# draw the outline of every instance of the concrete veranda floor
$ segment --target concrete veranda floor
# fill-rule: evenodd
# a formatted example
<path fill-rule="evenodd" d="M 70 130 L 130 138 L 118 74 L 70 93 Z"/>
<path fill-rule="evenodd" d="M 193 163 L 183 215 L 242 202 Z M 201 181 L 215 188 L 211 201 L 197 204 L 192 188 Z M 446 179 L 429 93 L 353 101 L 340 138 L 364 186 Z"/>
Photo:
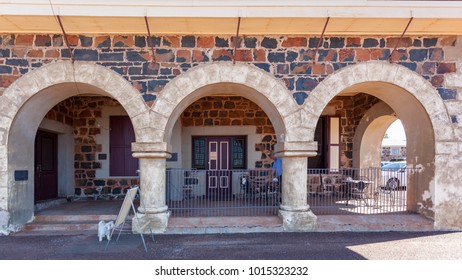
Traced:
<path fill-rule="evenodd" d="M 363 232 L 378 231 L 433 231 L 433 221 L 416 214 L 362 214 L 360 215 L 351 214 L 347 215 L 317 215 L 318 219 L 316 232 L 334 232 L 359 231 Z M 188 234 L 221 233 L 276 232 L 283 232 L 282 221 L 278 216 L 268 216 L 264 217 L 170 217 L 169 224 L 166 234 Z M 99 220 L 115 220 L 119 211 L 122 201 L 120 200 L 99 200 L 97 201 L 81 201 L 65 202 L 42 209 L 35 212 L 35 223 L 53 222 L 60 223 L 61 227 L 55 230 L 66 229 L 63 225 L 65 221 L 76 223 L 83 220 L 92 224 L 86 228 L 89 230 L 96 230 L 96 225 Z M 16 234 L 27 234 L 24 231 Z"/>

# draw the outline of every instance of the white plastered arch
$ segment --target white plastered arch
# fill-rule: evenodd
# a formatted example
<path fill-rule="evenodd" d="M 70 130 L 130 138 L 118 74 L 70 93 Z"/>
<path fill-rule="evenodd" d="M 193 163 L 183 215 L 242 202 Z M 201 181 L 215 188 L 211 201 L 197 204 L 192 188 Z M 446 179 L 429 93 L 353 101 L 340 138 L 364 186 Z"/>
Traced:
<path fill-rule="evenodd" d="M 304 107 L 305 112 L 311 112 L 317 119 L 331 99 L 342 93 L 356 93 L 363 92 L 374 96 L 382 100 L 396 112 L 396 116 L 402 121 L 407 137 L 407 160 L 409 167 L 422 167 L 417 195 L 418 211 L 429 217 L 435 217 L 436 208 L 438 203 L 435 191 L 438 182 L 442 182 L 447 163 L 442 159 L 447 157 L 448 151 L 457 145 L 450 118 L 445 105 L 437 91 L 430 83 L 417 73 L 400 65 L 374 61 L 357 64 L 343 68 L 329 76 L 314 89 L 305 102 Z M 438 183 L 438 188 L 445 188 L 444 184 Z M 315 126 L 314 121 L 310 126 Z"/>
<path fill-rule="evenodd" d="M 310 128 L 303 126 L 300 107 L 296 104 L 291 94 L 279 80 L 255 66 L 242 63 L 217 62 L 198 66 L 189 70 L 185 73 L 171 81 L 161 92 L 152 109 L 152 113 L 157 120 L 154 134 L 156 138 L 154 142 L 168 142 L 173 126 L 180 115 L 191 103 L 200 98 L 215 93 L 240 95 L 254 102 L 262 108 L 273 123 L 279 142 L 306 141 Z"/>
<path fill-rule="evenodd" d="M 20 78 L 7 88 L 0 97 L 0 194 L 0 209 L 9 212 L 9 224 L 21 224 L 27 222 L 33 217 L 34 207 L 33 203 L 34 173 L 34 149 L 33 145 L 36 132 L 41 121 L 49 110 L 64 99 L 80 94 L 95 94 L 112 97 L 118 101 L 132 119 L 147 114 L 149 109 L 140 94 L 130 83 L 117 73 L 97 64 L 84 62 L 60 62 L 46 65 L 34 70 Z M 28 170 L 28 181 L 16 182 L 14 176 L 15 170 Z M 139 124 L 132 121 L 136 136 L 140 135 L 142 130 Z"/>

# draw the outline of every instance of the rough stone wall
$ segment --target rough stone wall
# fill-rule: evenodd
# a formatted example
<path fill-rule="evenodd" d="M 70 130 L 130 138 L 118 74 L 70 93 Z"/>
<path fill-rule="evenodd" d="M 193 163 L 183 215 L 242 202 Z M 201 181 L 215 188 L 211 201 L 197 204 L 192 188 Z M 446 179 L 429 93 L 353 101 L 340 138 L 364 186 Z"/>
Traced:
<path fill-rule="evenodd" d="M 181 118 L 182 125 L 186 127 L 191 126 L 220 126 L 249 125 L 256 126 L 255 134 L 260 134 L 261 142 L 256 144 L 255 151 L 262 152 L 261 160 L 256 162 L 255 168 L 270 168 L 272 163 L 270 156 L 276 142 L 276 137 L 274 129 L 270 120 L 266 114 L 257 104 L 245 98 L 237 96 L 212 96 L 199 99 L 192 104 L 182 113 Z"/>
<path fill-rule="evenodd" d="M 76 60 L 83 61 L 93 61 L 109 68 L 123 76 L 139 90 L 148 104 L 152 104 L 157 95 L 169 81 L 196 65 L 212 61 L 230 61 L 233 57 L 233 37 L 213 36 L 194 36 L 190 35 L 153 37 L 156 63 L 152 64 L 146 36 L 122 35 L 89 36 L 81 35 L 73 35 L 68 37 Z M 236 54 L 236 60 L 250 63 L 274 75 L 284 82 L 298 104 L 303 104 L 310 91 L 316 87 L 320 81 L 336 70 L 355 63 L 372 60 L 387 60 L 399 38 L 395 37 L 326 37 L 315 59 L 315 51 L 319 38 L 298 36 L 243 36 L 240 41 Z M 63 45 L 62 35 L 0 35 L 0 92 L 21 76 L 45 64 L 60 60 L 68 60 L 70 56 L 68 49 Z M 457 42 L 455 35 L 440 37 L 404 37 L 392 57 L 393 61 L 415 71 L 431 82 L 437 89 L 444 101 L 456 99 L 457 91 L 444 86 L 445 74 L 456 72 L 456 64 L 454 60 L 445 61 L 445 54 L 452 51 Z M 318 62 L 313 65 L 313 58 Z"/>
<path fill-rule="evenodd" d="M 96 170 L 101 168 L 101 161 L 98 160 L 98 154 L 102 149 L 102 145 L 97 143 L 96 136 L 100 134 L 102 129 L 110 129 L 101 126 L 96 119 L 101 118 L 103 107 L 117 107 L 121 105 L 112 98 L 102 97 L 72 97 L 61 102 L 49 111 L 45 118 L 53 120 L 72 126 L 74 133 L 75 152 L 74 157 L 75 179 L 75 195 L 79 198 L 91 197 L 101 194 L 117 194 L 123 191 L 132 185 L 139 185 L 139 178 L 96 178 Z"/>
<path fill-rule="evenodd" d="M 353 140 L 356 130 L 356 128 L 364 115 L 371 107 L 380 100 L 375 97 L 364 93 L 360 93 L 353 96 L 337 96 L 329 102 L 328 107 L 335 107 L 335 116 L 340 117 L 341 160 L 341 167 L 353 167 Z"/>
<path fill-rule="evenodd" d="M 402 159 L 406 159 L 406 147 L 399 147 L 399 154 L 397 155 L 392 155 L 391 152 L 392 147 L 382 147 L 382 158 L 381 156 L 382 161 L 386 161 Z"/>

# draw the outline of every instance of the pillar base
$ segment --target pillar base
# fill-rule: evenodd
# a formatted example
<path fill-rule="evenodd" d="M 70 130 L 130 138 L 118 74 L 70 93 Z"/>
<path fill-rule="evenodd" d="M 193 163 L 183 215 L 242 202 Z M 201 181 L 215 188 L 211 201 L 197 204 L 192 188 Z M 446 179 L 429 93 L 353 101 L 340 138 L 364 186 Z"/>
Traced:
<path fill-rule="evenodd" d="M 317 222 L 317 217 L 310 209 L 299 211 L 291 211 L 279 209 L 279 217 L 281 217 L 283 221 L 283 225 L 284 231 L 291 232 L 307 232 L 316 230 Z"/>
<path fill-rule="evenodd" d="M 142 232 L 143 233 L 149 234 L 151 229 L 153 233 L 163 233 L 167 230 L 168 222 L 170 215 L 170 211 L 164 211 L 166 212 L 152 214 L 152 213 L 145 214 L 141 213 L 137 213 L 138 219 L 138 223 L 134 220 L 132 220 L 132 231 L 136 233 Z"/>

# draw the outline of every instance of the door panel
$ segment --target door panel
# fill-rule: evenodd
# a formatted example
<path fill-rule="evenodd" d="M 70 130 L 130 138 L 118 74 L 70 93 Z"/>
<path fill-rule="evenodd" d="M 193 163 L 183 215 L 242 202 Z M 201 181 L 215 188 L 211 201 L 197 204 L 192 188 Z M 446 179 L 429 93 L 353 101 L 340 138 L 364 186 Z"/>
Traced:
<path fill-rule="evenodd" d="M 55 198 L 58 196 L 58 183 L 57 177 L 58 173 L 57 166 L 57 135 L 55 134 L 42 131 L 38 131 L 35 140 L 35 160 L 34 193 L 34 201 L 38 201 Z"/>
<path fill-rule="evenodd" d="M 209 198 L 219 200 L 225 200 L 230 198 L 231 192 L 231 181 L 230 160 L 230 147 L 231 139 L 227 137 L 214 138 L 207 138 L 208 146 L 207 144 L 208 149 L 207 154 L 208 154 L 207 191 Z"/>

